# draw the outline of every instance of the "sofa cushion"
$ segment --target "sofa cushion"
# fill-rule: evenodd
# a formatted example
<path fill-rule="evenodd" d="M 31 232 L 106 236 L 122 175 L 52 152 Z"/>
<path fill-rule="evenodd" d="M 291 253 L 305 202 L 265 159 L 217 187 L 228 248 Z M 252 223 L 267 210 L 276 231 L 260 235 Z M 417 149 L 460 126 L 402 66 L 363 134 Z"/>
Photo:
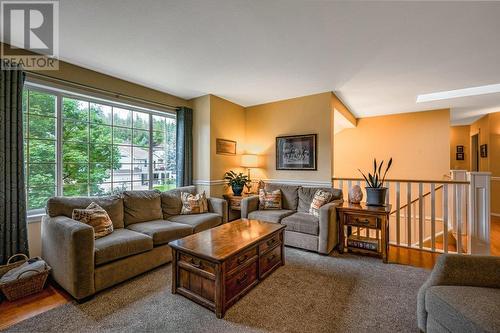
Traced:
<path fill-rule="evenodd" d="M 306 234 L 315 235 L 315 236 L 319 235 L 319 218 L 309 213 L 298 212 L 286 217 L 281 220 L 281 224 L 286 225 L 286 231 L 292 231 Z"/>
<path fill-rule="evenodd" d="M 268 191 L 260 188 L 259 193 L 259 209 L 263 210 L 272 209 L 282 209 L 282 197 L 281 190 Z"/>
<path fill-rule="evenodd" d="M 191 226 L 194 233 L 216 227 L 222 223 L 222 217 L 217 214 L 213 213 L 204 213 L 202 214 L 186 215 L 182 215 L 172 216 L 167 219 L 170 221 L 175 222 Z"/>
<path fill-rule="evenodd" d="M 425 307 L 430 317 L 451 332 L 492 332 L 497 331 L 500 326 L 500 289 L 463 286 L 433 286 L 428 289 L 425 296 Z"/>
<path fill-rule="evenodd" d="M 173 240 L 179 239 L 192 234 L 192 227 L 188 225 L 165 220 L 156 220 L 152 221 L 133 224 L 127 227 L 128 229 L 145 234 L 153 238 L 153 245 L 155 246 L 165 244 Z"/>
<path fill-rule="evenodd" d="M 111 220 L 109 216 L 105 210 L 94 202 L 92 202 L 87 208 L 83 209 L 73 209 L 72 219 L 89 225 L 93 227 L 94 231 L 94 237 L 95 239 L 103 237 L 113 232 L 113 225 Z"/>
<path fill-rule="evenodd" d="M 330 188 L 314 187 L 300 187 L 298 191 L 298 206 L 297 211 L 302 212 L 308 213 L 315 194 L 317 190 L 322 190 L 327 191 L 332 193 L 331 201 L 333 200 L 337 200 L 342 198 L 342 191 L 339 189 Z"/>
<path fill-rule="evenodd" d="M 309 209 L 309 214 L 319 217 L 319 209 L 324 205 L 330 202 L 333 194 L 329 191 L 325 191 L 320 189 L 318 189 L 315 194 Z"/>
<path fill-rule="evenodd" d="M 286 210 L 282 209 L 280 210 L 259 210 L 253 211 L 248 214 L 248 218 L 250 219 L 254 219 L 269 222 L 280 223 L 281 219 L 294 213 L 296 212 L 292 210 Z"/>
<path fill-rule="evenodd" d="M 151 250 L 153 247 L 153 239 L 147 235 L 126 229 L 119 229 L 106 236 L 95 240 L 94 244 L 95 250 L 95 265 L 101 265 L 116 260 L 140 253 Z"/>
<path fill-rule="evenodd" d="M 124 210 L 122 197 L 118 195 L 111 195 L 113 196 L 93 197 L 52 197 L 47 201 L 46 212 L 50 217 L 61 216 L 65 216 L 72 219 L 72 214 L 74 209 L 83 209 L 89 206 L 93 201 L 107 212 L 113 223 L 113 229 L 124 228 Z"/>
<path fill-rule="evenodd" d="M 299 186 L 282 184 L 266 184 L 265 187 L 266 190 L 269 191 L 281 190 L 282 196 L 282 208 L 289 210 L 297 210 L 298 202 L 298 192 Z"/>
<path fill-rule="evenodd" d="M 159 191 L 155 190 L 145 190 L 141 191 L 123 191 L 124 205 L 124 220 L 125 226 L 140 222 L 162 219 L 161 200 Z"/>
<path fill-rule="evenodd" d="M 161 204 L 163 216 L 164 220 L 170 216 L 179 215 L 181 213 L 182 205 L 181 197 L 181 193 L 185 192 L 186 193 L 196 194 L 196 190 L 195 186 L 187 186 L 181 187 L 171 190 L 167 191 L 161 193 Z"/>

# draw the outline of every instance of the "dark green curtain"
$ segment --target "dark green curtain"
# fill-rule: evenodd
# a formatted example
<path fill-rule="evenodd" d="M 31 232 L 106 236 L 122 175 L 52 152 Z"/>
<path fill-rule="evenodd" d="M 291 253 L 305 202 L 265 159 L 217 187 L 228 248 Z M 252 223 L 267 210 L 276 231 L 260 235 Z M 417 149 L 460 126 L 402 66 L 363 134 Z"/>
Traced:
<path fill-rule="evenodd" d="M 23 135 L 22 94 L 24 79 L 24 72 L 19 68 L 8 70 L 1 70 L 0 95 L 0 264 L 4 264 L 10 256 L 19 253 L 28 254 L 25 182 L 23 159 Z"/>
<path fill-rule="evenodd" d="M 192 134 L 193 120 L 193 110 L 186 107 L 181 107 L 177 109 L 177 119 L 176 142 L 177 183 L 177 187 L 192 185 L 193 177 L 193 138 Z"/>

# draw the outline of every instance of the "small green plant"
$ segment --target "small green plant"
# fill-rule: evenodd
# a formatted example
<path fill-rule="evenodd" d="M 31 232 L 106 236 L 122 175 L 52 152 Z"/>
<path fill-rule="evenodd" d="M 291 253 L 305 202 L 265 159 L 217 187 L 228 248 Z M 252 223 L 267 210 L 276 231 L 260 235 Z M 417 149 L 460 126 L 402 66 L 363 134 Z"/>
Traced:
<path fill-rule="evenodd" d="M 224 175 L 224 179 L 227 181 L 227 185 L 232 186 L 240 186 L 242 187 L 250 183 L 250 180 L 248 179 L 248 175 L 244 175 L 243 173 L 236 173 L 232 170 L 228 172 L 227 171 Z"/>
<path fill-rule="evenodd" d="M 374 169 L 373 174 L 369 173 L 368 174 L 368 178 L 359 168 L 358 170 L 363 176 L 367 183 L 369 188 L 380 188 L 383 186 L 387 172 L 388 172 L 392 164 L 392 159 L 391 157 L 384 172 L 383 177 L 381 172 L 384 162 L 383 160 L 378 166 L 376 159 L 374 159 Z"/>

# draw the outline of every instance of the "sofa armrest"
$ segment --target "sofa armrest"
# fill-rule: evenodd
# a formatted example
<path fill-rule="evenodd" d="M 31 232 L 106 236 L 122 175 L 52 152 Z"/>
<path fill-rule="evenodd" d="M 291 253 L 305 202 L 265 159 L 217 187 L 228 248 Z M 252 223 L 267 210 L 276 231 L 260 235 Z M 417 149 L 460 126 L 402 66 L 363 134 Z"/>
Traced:
<path fill-rule="evenodd" d="M 331 202 L 320 207 L 319 212 L 319 233 L 318 248 L 318 252 L 322 254 L 329 254 L 338 243 L 338 228 L 336 207 L 337 207 L 344 201 L 340 199 L 341 200 L 335 200 Z"/>
<path fill-rule="evenodd" d="M 240 207 L 241 211 L 241 218 L 248 218 L 248 214 L 253 211 L 258 210 L 259 206 L 259 196 L 255 195 L 257 196 L 250 196 L 242 199 Z"/>
<path fill-rule="evenodd" d="M 56 282 L 57 282 L 76 299 L 82 299 L 95 293 L 94 276 L 94 231 L 92 227 L 64 216 L 51 217 L 45 216 L 42 219 L 41 233 L 42 237 L 42 256 L 52 268 L 52 275 Z"/>
<path fill-rule="evenodd" d="M 427 319 L 427 313 L 425 309 L 425 296 L 427 289 L 433 286 L 444 285 L 471 286 L 479 287 L 500 288 L 500 257 L 484 256 L 473 256 L 453 254 L 443 254 L 438 259 L 428 279 L 420 289 L 417 298 L 417 313 L 418 325 L 421 330 L 425 331 Z"/>
<path fill-rule="evenodd" d="M 215 213 L 222 217 L 222 223 L 226 223 L 228 220 L 228 210 L 227 201 L 223 199 L 219 198 L 209 198 L 207 199 L 208 203 L 208 206 L 209 212 Z"/>

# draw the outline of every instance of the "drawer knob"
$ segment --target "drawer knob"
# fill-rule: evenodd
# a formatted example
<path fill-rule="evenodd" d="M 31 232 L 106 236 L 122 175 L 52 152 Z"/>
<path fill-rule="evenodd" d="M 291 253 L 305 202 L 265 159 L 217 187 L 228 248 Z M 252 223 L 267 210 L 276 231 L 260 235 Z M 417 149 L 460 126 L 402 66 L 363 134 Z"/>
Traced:
<path fill-rule="evenodd" d="M 202 267 L 202 265 L 201 261 L 198 261 L 198 263 L 195 259 L 191 259 L 190 261 L 191 265 L 197 268 L 198 268 Z"/>
<path fill-rule="evenodd" d="M 268 241 L 265 243 L 269 246 L 273 245 L 276 241 L 277 240 L 273 238 L 273 239 L 268 240 Z"/>
<path fill-rule="evenodd" d="M 362 220 L 358 218 L 357 218 L 354 220 L 358 223 L 363 224 L 369 224 L 370 222 L 369 220 L 365 218 L 366 219 Z"/>
<path fill-rule="evenodd" d="M 240 284 L 243 283 L 246 279 L 247 281 L 248 275 L 246 272 L 243 276 L 237 279 L 237 284 Z"/>
<path fill-rule="evenodd" d="M 237 259 L 237 263 L 240 264 L 244 262 L 248 259 L 248 256 L 245 254 L 244 256 L 240 257 Z"/>

